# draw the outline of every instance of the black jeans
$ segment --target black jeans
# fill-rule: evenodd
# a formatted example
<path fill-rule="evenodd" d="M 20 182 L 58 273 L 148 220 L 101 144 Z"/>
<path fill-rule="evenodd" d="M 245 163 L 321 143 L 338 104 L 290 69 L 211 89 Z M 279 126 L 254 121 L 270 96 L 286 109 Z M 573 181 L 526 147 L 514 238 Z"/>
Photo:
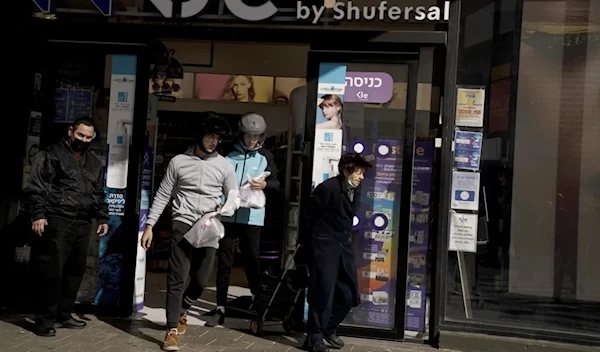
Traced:
<path fill-rule="evenodd" d="M 32 246 L 32 262 L 38 294 L 35 300 L 35 310 L 36 322 L 37 326 L 51 327 L 57 321 L 61 322 L 70 319 L 73 308 L 86 268 L 86 261 L 91 232 L 91 223 L 86 221 L 67 219 L 56 217 L 48 217 L 48 223 L 41 237 L 34 235 Z"/>
<path fill-rule="evenodd" d="M 176 328 L 181 314 L 182 304 L 185 286 L 185 281 L 191 273 L 192 279 L 185 294 L 189 298 L 195 300 L 199 298 L 208 281 L 212 271 L 215 259 L 216 249 L 207 247 L 196 249 L 188 241 L 184 239 L 184 235 L 193 227 L 179 221 L 174 221 L 172 227 L 170 244 L 171 244 L 169 263 L 169 271 L 167 277 L 167 297 L 166 308 L 167 328 L 172 329 Z"/>
<path fill-rule="evenodd" d="M 218 258 L 217 287 L 217 306 L 225 306 L 227 302 L 228 291 L 232 267 L 234 263 L 235 247 L 235 240 L 239 238 L 239 244 L 244 260 L 244 266 L 247 278 L 252 294 L 256 295 L 260 282 L 259 252 L 260 238 L 262 227 L 242 224 L 231 224 L 225 223 L 225 235 L 219 243 Z"/>

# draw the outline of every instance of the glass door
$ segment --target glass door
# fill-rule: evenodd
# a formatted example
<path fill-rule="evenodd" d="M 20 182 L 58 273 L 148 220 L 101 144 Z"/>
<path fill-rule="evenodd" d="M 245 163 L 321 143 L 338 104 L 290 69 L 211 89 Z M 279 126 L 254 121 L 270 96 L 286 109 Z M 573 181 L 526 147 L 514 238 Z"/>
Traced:
<path fill-rule="evenodd" d="M 313 189 L 322 182 L 337 175 L 337 164 L 342 154 L 350 152 L 360 153 L 374 165 L 363 182 L 357 214 L 355 214 L 353 239 L 359 291 L 362 303 L 351 311 L 343 323 L 343 328 L 354 335 L 390 337 L 399 340 L 404 338 L 406 307 L 407 267 L 409 239 L 415 128 L 416 96 L 418 55 L 401 55 L 382 53 L 334 53 L 310 52 L 310 61 L 305 136 L 306 170 L 303 175 L 302 200 L 308 200 Z"/>

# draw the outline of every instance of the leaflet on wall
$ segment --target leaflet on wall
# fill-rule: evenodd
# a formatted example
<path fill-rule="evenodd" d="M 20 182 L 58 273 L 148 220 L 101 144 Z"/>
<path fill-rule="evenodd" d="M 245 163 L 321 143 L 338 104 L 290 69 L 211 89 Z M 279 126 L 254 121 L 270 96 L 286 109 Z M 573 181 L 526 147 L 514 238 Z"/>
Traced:
<path fill-rule="evenodd" d="M 458 251 L 476 253 L 477 245 L 478 215 L 476 214 L 467 214 L 454 212 L 450 212 L 450 219 L 449 251 Z"/>
<path fill-rule="evenodd" d="M 320 66 L 317 99 L 316 126 L 314 153 L 313 172 L 312 187 L 316 187 L 321 183 L 326 180 L 337 175 L 337 166 L 343 152 L 344 138 L 343 130 L 345 126 L 342 120 L 343 100 L 344 99 L 346 67 L 345 65 L 330 63 L 322 63 Z"/>
<path fill-rule="evenodd" d="M 451 209 L 464 210 L 477 211 L 479 207 L 479 196 L 480 174 L 475 172 L 454 171 L 452 179 L 452 194 Z"/>
<path fill-rule="evenodd" d="M 479 132 L 456 131 L 454 140 L 455 144 L 454 149 L 454 167 L 462 169 L 475 170 L 479 170 L 480 165 L 482 145 L 483 137 L 483 133 Z"/>
<path fill-rule="evenodd" d="M 456 112 L 455 125 L 465 127 L 483 127 L 485 92 L 484 88 L 478 88 L 474 89 L 470 88 L 458 88 L 457 91 Z"/>

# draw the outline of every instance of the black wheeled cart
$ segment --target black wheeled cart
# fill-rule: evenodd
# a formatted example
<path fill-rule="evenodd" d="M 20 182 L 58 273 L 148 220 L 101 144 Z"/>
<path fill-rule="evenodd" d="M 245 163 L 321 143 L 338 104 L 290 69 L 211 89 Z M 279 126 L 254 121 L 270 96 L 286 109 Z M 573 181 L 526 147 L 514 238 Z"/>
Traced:
<path fill-rule="evenodd" d="M 282 324 L 285 331 L 290 332 L 294 330 L 294 319 L 293 315 L 294 309 L 301 294 L 306 285 L 298 285 L 298 283 L 307 280 L 302 280 L 294 279 L 290 274 L 294 259 L 301 245 L 297 245 L 292 255 L 288 257 L 283 270 L 279 276 L 271 273 L 264 273 L 261 278 L 260 290 L 254 301 L 252 308 L 255 312 L 255 316 L 251 321 L 250 327 L 253 334 L 259 336 L 261 335 L 265 324 L 272 325 Z M 306 272 L 306 267 L 297 266 L 293 271 L 297 273 L 303 270 Z"/>

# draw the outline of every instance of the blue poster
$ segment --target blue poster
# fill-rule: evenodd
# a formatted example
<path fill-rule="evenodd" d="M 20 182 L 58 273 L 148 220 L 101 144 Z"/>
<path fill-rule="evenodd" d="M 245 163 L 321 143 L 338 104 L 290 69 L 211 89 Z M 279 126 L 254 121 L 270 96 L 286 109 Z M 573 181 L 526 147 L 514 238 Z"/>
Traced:
<path fill-rule="evenodd" d="M 70 90 L 66 88 L 57 88 L 55 95 L 55 117 L 54 122 L 67 122 L 68 113 L 69 105 L 69 96 Z"/>
<path fill-rule="evenodd" d="M 480 164 L 483 133 L 479 132 L 457 131 L 456 130 L 455 135 L 454 168 L 472 170 L 479 170 Z"/>
<path fill-rule="evenodd" d="M 128 215 L 125 211 L 127 188 L 127 174 L 129 166 L 129 156 L 130 134 L 126 127 L 132 127 L 134 104 L 136 71 L 137 57 L 130 55 L 113 55 L 112 62 L 111 88 L 109 110 L 109 124 L 107 134 L 107 163 L 105 191 L 109 210 L 109 233 L 101 238 L 99 244 L 96 303 L 103 305 L 118 305 L 122 280 L 123 257 L 126 250 L 136 250 L 125 245 L 131 240 L 126 236 L 136 236 L 136 233 L 126 233 L 123 219 Z M 115 145 L 115 141 L 120 141 L 120 145 Z M 137 222 L 138 218 L 132 220 Z"/>
<path fill-rule="evenodd" d="M 74 122 L 76 118 L 85 117 L 91 117 L 91 109 L 92 103 L 93 93 L 92 89 L 80 88 L 74 88 L 70 89 L 69 98 L 69 105 L 67 122 Z"/>

